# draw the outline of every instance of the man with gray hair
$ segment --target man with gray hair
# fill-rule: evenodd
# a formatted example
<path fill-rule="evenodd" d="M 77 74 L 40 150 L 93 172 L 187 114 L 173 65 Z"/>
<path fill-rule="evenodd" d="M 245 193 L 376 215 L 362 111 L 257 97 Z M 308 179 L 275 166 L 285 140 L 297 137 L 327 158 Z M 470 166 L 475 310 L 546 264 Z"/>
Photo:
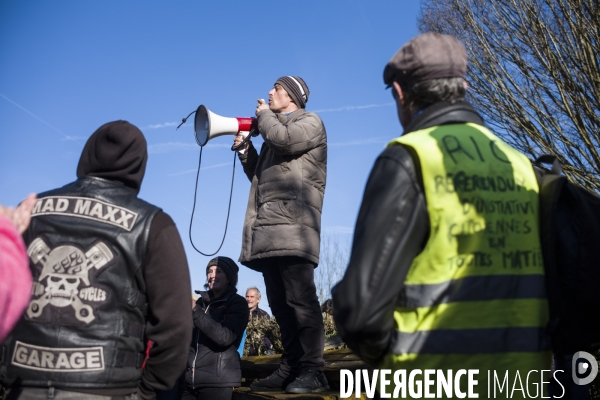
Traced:
<path fill-rule="evenodd" d="M 290 393 L 305 393 L 326 391 L 329 387 L 323 371 L 324 327 L 314 280 L 314 268 L 319 264 L 321 217 L 326 178 L 327 145 L 325 128 L 319 116 L 304 109 L 310 93 L 305 81 L 297 76 L 283 76 L 277 80 L 270 91 L 268 104 L 260 98 L 256 109 L 259 131 L 264 141 L 259 154 L 250 141 L 239 150 L 239 158 L 251 185 L 242 238 L 242 249 L 239 261 L 244 265 L 263 274 L 270 308 L 280 328 L 283 350 L 279 367 L 272 375 L 249 386 L 256 391 L 286 391 Z M 233 139 L 237 146 L 243 141 L 242 134 Z"/>
<path fill-rule="evenodd" d="M 265 311 L 259 308 L 258 306 L 260 302 L 261 298 L 261 292 L 257 287 L 253 286 L 247 289 L 246 294 L 246 299 L 249 309 L 250 314 L 250 318 L 263 318 L 270 319 L 270 315 Z"/>
<path fill-rule="evenodd" d="M 487 129 L 479 115 L 464 98 L 466 89 L 467 53 L 457 38 L 436 33 L 425 33 L 414 38 L 402 46 L 385 67 L 384 82 L 392 91 L 403 132 L 402 136 L 391 141 L 376 161 L 369 177 L 356 224 L 350 262 L 343 278 L 332 290 L 336 326 L 345 343 L 364 360 L 378 369 L 413 371 L 481 370 L 474 391 L 486 398 L 487 369 L 512 377 L 526 375 L 530 370 L 550 370 L 550 355 L 545 330 L 548 314 L 539 231 L 538 184 L 530 161 Z M 466 391 L 467 382 L 456 376 L 457 390 Z M 527 205 L 527 211 L 515 213 L 510 204 Z M 441 388 L 438 374 L 437 397 L 446 388 Z M 503 229 L 512 224 L 519 224 L 519 229 Z M 435 388 L 427 388 L 426 392 L 436 392 Z"/>
<path fill-rule="evenodd" d="M 253 286 L 247 289 L 246 294 L 246 299 L 249 309 L 250 316 L 249 314 L 250 321 L 254 318 L 264 318 L 270 321 L 270 315 L 265 311 L 259 308 L 258 305 L 261 299 L 261 292 L 257 287 Z M 269 355 L 274 354 L 273 346 L 271 341 L 266 335 L 261 337 L 265 349 L 262 354 Z M 249 344 L 247 351 L 247 356 L 252 356 L 259 355 L 257 349 L 253 346 Z"/>

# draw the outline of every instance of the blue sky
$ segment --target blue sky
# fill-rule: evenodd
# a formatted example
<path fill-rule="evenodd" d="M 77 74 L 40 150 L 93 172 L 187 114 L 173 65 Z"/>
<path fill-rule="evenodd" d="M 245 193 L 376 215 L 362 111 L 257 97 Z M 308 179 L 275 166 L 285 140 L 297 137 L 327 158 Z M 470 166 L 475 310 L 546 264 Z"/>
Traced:
<path fill-rule="evenodd" d="M 0 4 L 0 204 L 15 205 L 30 192 L 42 192 L 73 181 L 81 149 L 90 134 L 105 122 L 123 118 L 141 128 L 149 144 L 149 162 L 140 197 L 163 208 L 176 222 L 186 249 L 193 287 L 199 290 L 205 281 L 205 267 L 209 258 L 194 252 L 188 237 L 199 151 L 193 136 L 193 119 L 176 131 L 180 119 L 203 103 L 216 114 L 234 117 L 253 116 L 257 98 L 265 98 L 276 79 L 283 75 L 301 75 L 311 90 L 306 109 L 320 114 L 328 133 L 328 173 L 322 222 L 323 234 L 349 244 L 368 173 L 384 144 L 401 133 L 391 94 L 386 90 L 381 77 L 386 62 L 402 44 L 415 35 L 419 1 L 306 1 L 302 2 L 190 1 L 27 1 L 7 0 Z M 209 143 L 204 149 L 193 230 L 194 244 L 203 251 L 212 253 L 218 248 L 224 229 L 234 156 L 230 149 L 233 136 L 223 136 Z M 219 253 L 237 260 L 241 244 L 241 232 L 250 184 L 237 163 L 231 213 L 225 244 Z M 255 285 L 264 290 L 262 275 L 241 266 L 238 287 L 242 295 L 246 287 Z M 268 309 L 265 295 L 261 306 Z M 255 139 L 255 145 L 260 146 L 262 139 Z"/>

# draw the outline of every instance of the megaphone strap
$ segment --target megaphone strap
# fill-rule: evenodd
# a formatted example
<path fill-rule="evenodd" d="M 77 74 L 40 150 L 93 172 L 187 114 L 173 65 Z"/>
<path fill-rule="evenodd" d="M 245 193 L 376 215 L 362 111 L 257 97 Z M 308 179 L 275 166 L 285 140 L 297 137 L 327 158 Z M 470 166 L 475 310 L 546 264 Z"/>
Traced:
<path fill-rule="evenodd" d="M 189 229 L 189 236 L 190 242 L 192 246 L 196 251 L 202 255 L 211 257 L 217 254 L 221 249 L 224 243 L 227 234 L 228 222 L 230 215 L 231 204 L 235 173 L 235 163 L 237 156 L 234 152 L 233 164 L 233 168 L 229 201 L 225 227 L 224 234 L 221 242 L 217 250 L 213 253 L 207 254 L 199 250 L 194 244 L 192 236 L 192 231 L 193 219 L 195 211 L 197 195 L 197 190 L 202 157 L 202 151 L 203 147 L 200 147 L 199 163 L 198 168 L 196 179 L 195 189 L 194 194 L 194 200 L 192 212 Z"/>

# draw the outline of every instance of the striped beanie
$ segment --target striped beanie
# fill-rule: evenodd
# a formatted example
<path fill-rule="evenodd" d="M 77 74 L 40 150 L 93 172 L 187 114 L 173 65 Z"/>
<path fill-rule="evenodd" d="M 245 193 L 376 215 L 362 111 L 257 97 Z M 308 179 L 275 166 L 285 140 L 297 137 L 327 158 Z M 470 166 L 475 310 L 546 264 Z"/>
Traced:
<path fill-rule="evenodd" d="M 297 76 L 283 76 L 276 81 L 275 84 L 280 84 L 286 91 L 293 101 L 300 109 L 304 109 L 309 97 L 310 92 L 306 84 L 303 79 Z"/>

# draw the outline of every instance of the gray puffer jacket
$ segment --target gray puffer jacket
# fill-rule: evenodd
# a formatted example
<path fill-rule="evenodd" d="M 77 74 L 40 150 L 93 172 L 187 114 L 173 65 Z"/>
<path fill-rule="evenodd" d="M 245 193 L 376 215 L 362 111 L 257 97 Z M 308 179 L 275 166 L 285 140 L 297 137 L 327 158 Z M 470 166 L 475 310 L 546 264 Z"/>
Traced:
<path fill-rule="evenodd" d="M 269 110 L 264 110 L 258 113 L 258 127 L 264 140 L 259 156 L 252 144 L 245 153 L 239 155 L 245 173 L 252 182 L 243 230 L 242 249 L 239 261 L 250 268 L 261 271 L 260 259 L 282 256 L 298 256 L 316 264 L 319 263 L 321 218 L 326 178 L 327 148 L 325 126 L 316 114 L 300 109 L 288 114 L 276 114 Z"/>

